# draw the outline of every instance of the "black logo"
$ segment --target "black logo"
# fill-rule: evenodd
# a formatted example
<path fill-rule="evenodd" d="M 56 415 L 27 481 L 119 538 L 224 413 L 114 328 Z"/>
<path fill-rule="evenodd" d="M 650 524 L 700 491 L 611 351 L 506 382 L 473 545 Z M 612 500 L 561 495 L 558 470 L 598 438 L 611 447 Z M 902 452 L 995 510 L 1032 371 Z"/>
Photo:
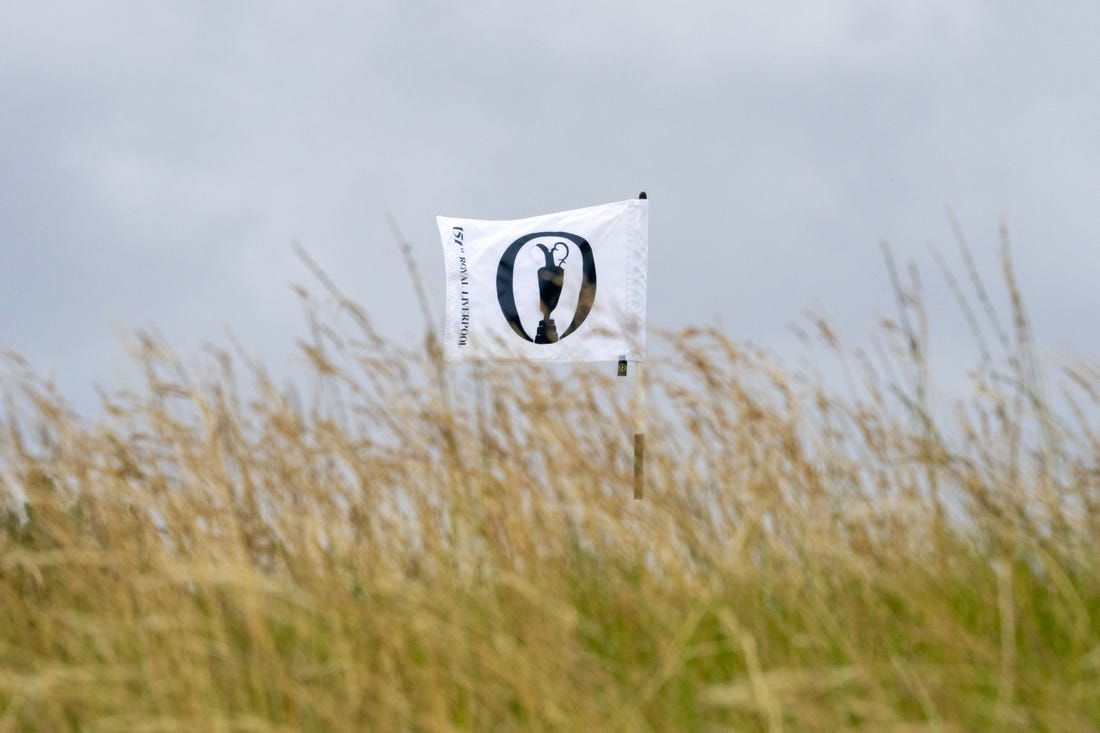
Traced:
<path fill-rule="evenodd" d="M 593 307 L 596 291 L 596 270 L 591 246 L 583 237 L 567 232 L 538 232 L 519 237 L 505 251 L 498 266 L 497 281 L 498 301 L 504 316 L 515 333 L 527 341 L 539 344 L 554 343 L 567 337 L 580 327 Z M 571 322 L 560 336 L 551 314 L 557 307 L 563 293 L 571 294 L 575 292 L 577 298 Z M 525 314 L 529 323 L 535 319 L 534 307 L 537 303 L 540 316 L 534 339 L 525 328 L 521 314 Z M 517 266 L 517 257 L 526 247 L 528 256 L 527 260 L 540 260 L 542 266 L 532 273 L 533 265 L 523 261 Z M 518 286 L 514 281 L 514 274 L 519 269 L 521 277 Z M 517 289 L 521 300 L 517 309 Z"/>

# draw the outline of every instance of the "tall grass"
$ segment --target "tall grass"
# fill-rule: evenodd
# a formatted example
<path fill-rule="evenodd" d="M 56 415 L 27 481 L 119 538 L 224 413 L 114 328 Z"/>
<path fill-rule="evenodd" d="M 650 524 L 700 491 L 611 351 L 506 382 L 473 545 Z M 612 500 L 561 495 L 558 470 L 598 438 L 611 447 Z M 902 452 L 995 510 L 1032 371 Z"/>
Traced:
<path fill-rule="evenodd" d="M 845 350 L 822 321 L 811 338 L 833 351 L 841 378 L 826 383 L 807 373 L 791 373 L 764 353 L 706 329 L 667 334 L 647 374 L 651 405 L 646 500 L 630 500 L 632 472 L 626 392 L 606 368 L 441 368 L 434 340 L 424 350 L 404 350 L 376 335 L 368 316 L 340 298 L 334 313 L 303 290 L 310 329 L 300 348 L 314 381 L 308 398 L 274 384 L 262 366 L 229 351 L 187 368 L 153 335 L 140 339 L 145 383 L 133 392 L 105 394 L 99 415 L 81 419 L 17 357 L 10 358 L 0 439 L 0 492 L 6 507 L 0 532 L 0 731 L 877 730 L 1100 731 L 1100 367 L 1085 364 L 1043 378 L 1010 270 L 1005 269 L 1014 298 L 974 374 L 971 391 L 950 405 L 930 389 L 926 325 L 916 282 L 895 275 L 899 316 L 885 324 L 870 355 Z"/>

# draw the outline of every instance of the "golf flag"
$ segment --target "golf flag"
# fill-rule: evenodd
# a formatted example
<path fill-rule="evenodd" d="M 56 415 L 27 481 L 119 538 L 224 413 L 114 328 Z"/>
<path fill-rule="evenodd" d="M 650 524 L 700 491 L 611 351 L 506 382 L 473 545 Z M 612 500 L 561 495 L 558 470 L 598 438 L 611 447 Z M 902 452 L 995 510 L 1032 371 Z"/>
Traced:
<path fill-rule="evenodd" d="M 490 360 L 585 361 L 645 360 L 645 339 L 648 230 L 648 200 L 636 199 L 516 220 L 500 221 L 437 217 L 445 261 L 446 279 L 445 356 L 448 361 Z"/>

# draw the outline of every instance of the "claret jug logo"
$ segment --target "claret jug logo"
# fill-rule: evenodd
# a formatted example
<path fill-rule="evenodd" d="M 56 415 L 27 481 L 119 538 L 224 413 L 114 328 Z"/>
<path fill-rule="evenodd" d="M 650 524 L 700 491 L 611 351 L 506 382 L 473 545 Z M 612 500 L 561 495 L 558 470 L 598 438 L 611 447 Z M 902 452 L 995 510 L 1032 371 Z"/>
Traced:
<path fill-rule="evenodd" d="M 497 294 L 502 313 L 514 332 L 526 341 L 538 344 L 551 344 L 567 337 L 580 327 L 593 307 L 596 293 L 596 269 L 591 246 L 583 237 L 567 232 L 537 232 L 523 236 L 511 243 L 502 256 L 497 270 Z M 559 334 L 553 314 L 564 319 L 571 308 L 572 316 L 566 328 Z"/>

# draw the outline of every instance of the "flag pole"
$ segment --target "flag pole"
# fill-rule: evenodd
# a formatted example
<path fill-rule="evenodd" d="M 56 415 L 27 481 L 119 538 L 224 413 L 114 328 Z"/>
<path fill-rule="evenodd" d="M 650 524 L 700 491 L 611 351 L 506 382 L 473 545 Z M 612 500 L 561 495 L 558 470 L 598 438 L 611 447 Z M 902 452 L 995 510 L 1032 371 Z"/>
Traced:
<path fill-rule="evenodd" d="M 645 407 L 645 398 L 643 382 L 642 361 L 636 361 L 635 366 L 633 398 L 634 448 L 634 488 L 633 499 L 638 500 L 644 499 L 645 473 L 645 436 L 646 430 Z M 642 200 L 647 200 L 647 194 L 643 190 L 637 197 Z"/>

